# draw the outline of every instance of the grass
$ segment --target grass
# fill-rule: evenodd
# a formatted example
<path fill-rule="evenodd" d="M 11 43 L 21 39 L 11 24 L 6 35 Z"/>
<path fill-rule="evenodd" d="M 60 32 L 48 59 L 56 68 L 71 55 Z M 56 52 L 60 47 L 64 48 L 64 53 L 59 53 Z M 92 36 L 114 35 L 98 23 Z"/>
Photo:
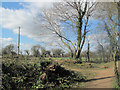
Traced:
<path fill-rule="evenodd" d="M 34 70 L 29 71 L 28 73 L 30 73 L 34 71 L 35 70 L 38 72 L 37 70 L 38 68 L 36 70 L 36 66 L 39 66 L 40 62 L 44 61 L 52 61 L 54 64 L 56 61 L 55 62 L 56 58 L 51 58 L 53 59 L 49 60 L 49 58 L 41 59 L 34 57 L 21 57 L 17 58 L 3 58 L 2 60 L 4 65 L 8 68 L 9 66 L 9 68 L 13 66 L 12 70 L 13 69 L 12 71 L 14 71 L 12 72 L 16 71 L 16 73 L 18 68 L 23 68 L 19 70 L 24 70 L 25 69 L 27 73 L 27 71 L 28 67 L 30 69 L 32 69 L 32 67 L 35 67 L 33 68 Z M 70 64 L 70 60 L 67 59 L 63 60 L 65 59 L 60 60 L 62 59 L 60 57 L 58 61 L 63 61 L 65 62 L 66 65 L 69 61 Z M 68 87 L 68 85 L 63 83 L 61 87 Z M 74 85 L 71 86 L 76 87 L 77 87 L 81 84 L 80 83 L 76 84 L 76 86 L 73 82 Z M 83 77 L 80 72 L 78 72 L 78 76 L 81 77 Z M 20 78 L 17 77 L 15 77 L 15 80 L 17 80 Z M 5 80 L 3 81 L 8 80 L 6 76 L 4 79 Z M 25 73 L 20 71 L 20 73 L 23 73 L 21 75 L 25 75 L 23 74 Z M 75 79 L 73 78 L 72 77 L 73 80 L 77 80 L 77 76 Z M 9 79 L 13 78 L 13 76 L 11 77 L 9 77 Z M 20 77 L 19 75 L 19 73 L 16 75 Z M 22 82 L 24 81 L 20 81 L 18 82 Z M 76 81 L 74 82 L 78 82 L 80 81 Z M 4 86 L 6 83 L 5 81 Z M 24 80 L 22 79 L 20 79 L 20 80 Z M 5 73 L 4 76 L 6 75 Z M 26 75 L 25 78 L 27 77 Z M 68 81 L 70 82 L 69 79 Z M 82 85 L 83 87 L 83 84 Z M 22 78 L 22 76 L 21 77 Z"/>
<path fill-rule="evenodd" d="M 17 58 L 11 59 L 13 58 L 3 58 L 3 63 L 4 61 L 4 60 L 8 60 L 9 63 L 11 60 L 15 60 L 16 63 L 20 64 L 21 63 L 25 63 L 29 64 L 38 63 L 38 62 L 48 60 L 49 62 L 49 60 L 55 63 L 56 63 L 56 62 L 60 64 L 64 67 L 68 69 L 74 69 L 72 68 L 77 69 L 79 68 L 80 69 L 88 69 L 89 68 L 90 70 L 89 65 L 90 64 L 94 67 L 90 69 L 95 69 L 93 68 L 98 69 L 104 69 L 104 66 L 108 68 L 110 67 L 113 62 L 105 63 L 98 64 L 92 63 L 87 63 L 79 64 L 75 64 L 73 63 L 77 61 L 75 59 L 65 58 L 53 58 L 55 57 L 49 58 L 41 59 L 38 57 L 20 57 L 17 61 Z M 85 60 L 84 58 L 83 62 Z"/>
<path fill-rule="evenodd" d="M 82 72 L 82 74 L 86 77 L 88 77 L 85 79 L 90 79 L 95 77 L 96 75 L 96 73 L 92 73 L 91 70 L 97 70 L 95 69 L 101 70 L 109 68 L 113 65 L 114 62 L 113 61 L 111 62 L 96 64 L 97 63 L 87 63 L 89 62 L 80 64 L 75 64 L 73 63 L 77 60 L 71 59 L 72 60 L 68 59 L 69 60 L 66 59 L 62 60 L 58 59 L 60 60 L 55 60 L 59 63 L 63 65 L 61 66 L 64 67 L 69 70 L 72 70 L 78 72 Z M 75 85 L 74 86 L 73 84 L 74 88 L 81 86 L 79 87 L 84 88 L 85 87 L 85 83 L 83 82 L 79 82 Z M 114 88 L 117 88 L 118 90 L 118 86 L 115 84 L 114 83 Z M 90 64 L 94 67 L 92 68 L 87 67 L 89 66 L 89 65 Z M 104 68 L 105 67 L 107 68 Z"/>
<path fill-rule="evenodd" d="M 57 63 L 61 64 L 61 66 L 68 70 L 74 71 L 78 73 L 79 73 L 83 72 L 82 73 L 86 78 L 87 76 L 87 80 L 88 79 L 92 78 L 97 75 L 95 73 L 91 73 L 90 70 L 93 69 L 93 70 L 96 69 L 105 69 L 104 67 L 105 65 L 108 69 L 113 63 L 114 62 L 104 63 L 99 64 L 91 63 L 86 62 L 88 63 L 76 64 L 73 63 L 77 61 L 75 59 L 67 58 L 52 58 L 54 57 L 50 58 L 45 58 L 41 59 L 38 57 L 20 57 L 19 59 L 15 58 L 3 58 L 2 61 L 5 62 L 6 62 L 6 59 L 8 64 L 12 61 L 16 61 L 14 62 L 18 65 L 27 64 L 34 64 L 32 65 L 37 64 L 40 62 L 45 61 L 52 61 L 53 63 Z M 79 82 L 76 84 L 72 84 L 73 88 L 79 88 L 79 87 L 83 88 L 85 87 L 84 82 Z M 91 69 L 89 66 L 90 63 L 93 67 Z M 83 57 L 83 61 L 86 61 L 85 57 L 84 59 Z M 118 88 L 117 87 L 117 86 L 114 85 L 114 87 Z M 81 75 L 80 73 L 79 75 Z"/>
<path fill-rule="evenodd" d="M 94 64 L 94 66 L 98 69 L 103 69 L 110 68 L 110 67 L 113 63 L 114 62 L 110 62 L 106 63 Z M 107 68 L 104 68 L 105 67 Z"/>
<path fill-rule="evenodd" d="M 119 90 L 120 89 L 120 87 L 117 85 L 117 82 L 115 78 L 114 82 L 113 82 L 113 88 L 115 88 L 116 90 Z M 118 68 L 119 68 L 119 63 L 120 63 L 120 61 L 117 61 L 118 64 Z M 120 76 L 119 76 L 119 80 L 120 80 Z M 118 69 L 120 71 L 120 70 Z M 120 82 L 120 81 L 119 81 Z"/>
<path fill-rule="evenodd" d="M 120 89 L 116 82 L 116 78 L 113 83 L 113 88 L 116 88 L 114 89 L 119 90 Z"/>

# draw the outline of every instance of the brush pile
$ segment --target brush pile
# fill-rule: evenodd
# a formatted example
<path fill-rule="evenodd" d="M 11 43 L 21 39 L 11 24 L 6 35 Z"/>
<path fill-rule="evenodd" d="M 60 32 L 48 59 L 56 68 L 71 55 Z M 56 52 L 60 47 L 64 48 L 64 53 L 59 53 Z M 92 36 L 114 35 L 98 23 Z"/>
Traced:
<path fill-rule="evenodd" d="M 60 64 L 52 64 L 52 62 L 50 61 L 43 61 L 39 63 L 34 63 L 30 64 L 26 63 L 17 64 L 17 63 L 11 60 L 10 62 L 6 61 L 5 60 L 2 64 L 2 89 L 15 89 L 22 88 L 20 89 L 33 88 L 68 88 L 72 87 L 72 84 L 78 82 L 79 80 L 79 82 L 85 79 L 84 78 L 82 75 L 79 75 L 72 71 L 67 70 L 59 65 Z"/>

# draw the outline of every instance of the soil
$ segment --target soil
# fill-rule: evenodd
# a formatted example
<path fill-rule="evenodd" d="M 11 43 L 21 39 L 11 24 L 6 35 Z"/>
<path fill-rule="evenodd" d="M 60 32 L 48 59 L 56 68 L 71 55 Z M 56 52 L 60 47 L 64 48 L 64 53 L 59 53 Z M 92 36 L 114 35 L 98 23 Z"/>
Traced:
<path fill-rule="evenodd" d="M 88 74 L 87 77 L 89 74 L 89 77 L 85 82 L 84 88 L 113 88 L 114 78 L 115 78 L 114 71 L 114 65 L 112 64 L 109 68 L 101 69 L 89 69 L 85 71 L 80 69 L 71 69 L 74 71 L 79 71 L 83 73 L 83 75 Z M 105 66 L 100 66 L 103 67 Z"/>
<path fill-rule="evenodd" d="M 84 76 L 85 75 L 89 77 L 86 79 L 88 80 L 84 81 L 85 86 L 84 84 L 84 88 L 113 88 L 113 84 L 115 79 L 113 78 L 115 78 L 114 71 L 114 64 L 112 64 L 108 67 L 110 68 L 104 68 L 104 65 L 100 65 L 100 67 L 103 67 L 103 69 L 99 68 L 101 69 L 96 68 L 98 69 L 95 68 L 91 69 L 93 68 L 89 69 L 82 69 L 70 68 L 68 69 L 74 71 L 78 72 L 82 72 Z"/>
<path fill-rule="evenodd" d="M 86 81 L 85 86 L 85 88 L 113 88 L 114 76 L 115 78 L 114 74 L 114 70 L 113 66 L 107 69 L 99 70 L 93 70 L 92 72 L 96 73 L 96 76 L 95 77 L 90 79 Z"/>

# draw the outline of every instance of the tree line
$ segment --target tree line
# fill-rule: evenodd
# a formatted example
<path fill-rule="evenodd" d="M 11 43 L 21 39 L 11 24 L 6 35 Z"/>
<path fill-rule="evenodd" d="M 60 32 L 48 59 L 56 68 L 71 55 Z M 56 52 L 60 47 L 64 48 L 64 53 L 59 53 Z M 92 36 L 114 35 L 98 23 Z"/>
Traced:
<path fill-rule="evenodd" d="M 35 45 L 31 47 L 31 50 L 28 50 L 20 51 L 21 53 L 19 54 L 26 56 L 26 55 L 29 56 L 31 55 L 35 57 L 64 57 L 65 53 L 64 55 L 65 52 L 61 49 L 58 48 L 56 49 L 47 50 L 43 47 L 39 45 Z M 6 55 L 17 55 L 17 51 L 15 45 L 14 44 L 10 44 L 8 45 L 3 48 L 2 47 L 1 53 L 3 56 Z M 24 51 L 24 55 L 23 53 Z"/>

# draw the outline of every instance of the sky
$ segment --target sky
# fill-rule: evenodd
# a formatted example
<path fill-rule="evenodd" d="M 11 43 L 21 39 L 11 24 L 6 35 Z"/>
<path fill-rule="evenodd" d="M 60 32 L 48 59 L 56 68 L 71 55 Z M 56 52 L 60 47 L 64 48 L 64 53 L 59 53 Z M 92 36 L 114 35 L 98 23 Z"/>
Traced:
<path fill-rule="evenodd" d="M 0 25 L 2 25 L 2 37 L 0 38 L 2 41 L 2 47 L 6 46 L 7 45 L 12 43 L 17 44 L 18 34 L 18 28 L 20 25 L 21 29 L 20 28 L 21 34 L 20 40 L 21 44 L 21 49 L 26 50 L 24 49 L 29 49 L 34 45 L 41 44 L 39 45 L 46 46 L 46 42 L 47 43 L 50 41 L 50 36 L 51 35 L 48 35 L 40 37 L 39 38 L 39 34 L 44 33 L 44 31 L 43 33 L 41 29 L 40 31 L 40 27 L 39 24 L 41 23 L 36 23 L 36 16 L 34 16 L 38 14 L 38 10 L 39 10 L 43 7 L 43 3 L 44 5 L 48 5 L 47 4 L 46 2 L 45 4 L 43 2 L 37 5 L 37 3 L 34 3 L 30 4 L 26 2 L 21 2 L 23 3 L 17 2 L 2 2 L 2 7 L 0 7 L 2 15 L 2 23 Z M 45 45 L 44 43 L 45 40 Z M 48 38 L 47 36 L 48 36 L 49 36 Z"/>
<path fill-rule="evenodd" d="M 52 6 L 52 2 L 2 2 L 2 4 L 0 8 L 0 13 L 2 13 L 0 20 L 0 26 L 2 30 L 2 35 L 0 35 L 0 41 L 2 41 L 2 47 L 5 47 L 6 45 L 13 44 L 17 45 L 18 33 L 18 28 L 20 25 L 21 36 L 20 43 L 21 41 L 20 49 L 23 50 L 30 50 L 30 48 L 34 45 L 35 45 L 39 44 L 49 50 L 50 49 L 55 48 L 59 48 L 58 44 L 59 40 L 57 36 L 52 33 L 54 32 L 51 32 L 42 28 L 41 23 L 38 18 L 41 14 L 41 10 L 44 8 L 50 8 Z M 96 42 L 97 38 L 101 37 L 102 33 L 95 34 L 89 33 L 89 35 L 87 37 L 90 39 L 91 47 L 95 48 L 94 47 L 96 46 Z M 93 24 L 95 24 L 89 29 L 95 29 L 95 25 L 100 22 L 93 20 L 89 22 Z M 86 41 L 84 48 L 85 51 L 87 48 L 87 43 Z M 107 36 L 103 35 L 103 39 L 104 38 Z M 72 39 L 72 34 L 70 39 Z M 68 32 L 67 30 L 66 32 Z M 70 32 L 69 34 L 71 34 Z"/>
<path fill-rule="evenodd" d="M 11 25 L 9 24 L 14 22 L 15 23 L 14 19 L 13 18 L 10 22 L 8 19 L 10 19 L 12 16 L 13 14 L 14 16 L 13 12 L 17 11 L 15 10 L 20 10 L 24 8 L 19 2 L 3 2 L 2 5 L 2 9 L 1 7 L 2 11 L 2 47 L 3 47 L 9 44 L 14 44 L 12 43 L 17 44 L 17 42 L 18 34 L 16 33 L 18 33 L 17 30 L 19 26 L 19 24 L 14 28 L 11 26 L 7 26 L 9 27 L 3 25 Z M 31 39 L 25 36 L 21 35 L 21 40 L 22 42 L 20 43 L 24 44 L 26 43 L 30 44 L 34 43 L 34 40 Z M 16 32 L 13 31 L 13 29 L 16 29 Z M 28 45 L 27 45 L 28 47 L 30 46 Z M 5 20 L 6 17 L 6 22 Z M 10 16 L 11 14 L 11 17 Z"/>

